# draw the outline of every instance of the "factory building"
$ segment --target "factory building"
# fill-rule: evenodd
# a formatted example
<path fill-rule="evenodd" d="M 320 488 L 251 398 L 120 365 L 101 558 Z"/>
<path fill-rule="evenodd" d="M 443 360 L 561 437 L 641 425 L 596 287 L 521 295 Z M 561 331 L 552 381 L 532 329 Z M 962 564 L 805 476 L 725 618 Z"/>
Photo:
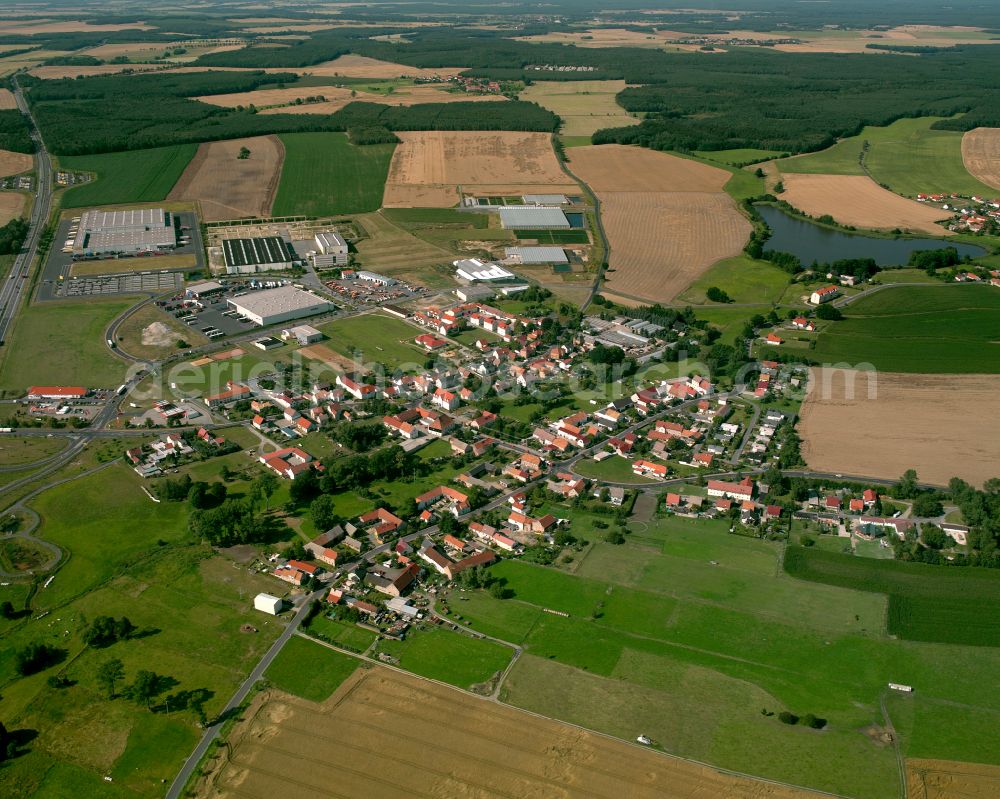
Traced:
<path fill-rule="evenodd" d="M 569 229 L 571 224 L 561 209 L 557 208 L 537 206 L 502 206 L 497 209 L 504 229 L 528 230 Z"/>
<path fill-rule="evenodd" d="M 109 211 L 91 210 L 82 214 L 73 247 L 73 256 L 78 258 L 111 256 L 132 256 L 169 250 L 176 247 L 177 240 L 172 215 L 160 208 L 150 208 Z"/>
<path fill-rule="evenodd" d="M 559 247 L 545 246 L 534 246 L 520 247 L 505 247 L 505 257 L 513 262 L 523 264 L 565 264 L 569 262 L 565 250 Z"/>
<path fill-rule="evenodd" d="M 228 239 L 221 241 L 227 274 L 253 274 L 259 272 L 290 269 L 296 259 L 296 255 L 289 245 L 280 237 L 273 236 L 269 237 Z"/>
<path fill-rule="evenodd" d="M 356 272 L 356 279 L 372 283 L 376 285 L 387 287 L 394 285 L 399 281 L 392 278 L 368 271 L 363 270 Z"/>
<path fill-rule="evenodd" d="M 266 326 L 303 318 L 331 311 L 336 307 L 330 302 L 317 295 L 289 285 L 278 288 L 255 292 L 228 300 L 229 306 L 259 326 Z"/>
<path fill-rule="evenodd" d="M 456 260 L 452 263 L 456 268 L 456 278 L 470 282 L 491 282 L 512 280 L 516 278 L 515 274 L 503 268 L 499 263 L 485 262 L 478 258 Z"/>
<path fill-rule="evenodd" d="M 335 231 L 317 232 L 314 239 L 317 250 L 312 256 L 313 267 L 334 266 L 342 266 L 347 265 L 349 257 L 349 249 L 346 240 Z"/>

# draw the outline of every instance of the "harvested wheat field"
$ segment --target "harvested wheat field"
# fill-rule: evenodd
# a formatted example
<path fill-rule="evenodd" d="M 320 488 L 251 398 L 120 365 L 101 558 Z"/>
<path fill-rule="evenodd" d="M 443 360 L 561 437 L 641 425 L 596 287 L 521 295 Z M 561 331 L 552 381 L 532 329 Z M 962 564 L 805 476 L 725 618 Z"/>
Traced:
<path fill-rule="evenodd" d="M 977 128 L 964 134 L 962 141 L 962 154 L 965 167 L 972 176 L 984 183 L 1000 191 L 1000 128 Z"/>
<path fill-rule="evenodd" d="M 199 203 L 202 220 L 215 221 L 247 217 L 269 217 L 281 175 L 285 147 L 277 136 L 260 136 L 247 138 L 203 143 L 168 196 L 169 201 L 190 201 Z M 243 146 L 251 150 L 248 158 L 239 160 L 238 155 Z"/>
<path fill-rule="evenodd" d="M 569 165 L 572 171 L 592 188 L 601 203 L 601 219 L 611 247 L 610 267 L 613 271 L 607 275 L 606 290 L 619 297 L 655 302 L 669 302 L 715 262 L 739 254 L 752 229 L 723 188 L 731 175 L 727 171 L 665 153 L 618 145 L 573 148 Z"/>
<path fill-rule="evenodd" d="M 287 792 L 292 785 L 297 796 L 376 797 L 384 799 L 423 797 L 570 797 L 656 799 L 726 796 L 730 799 L 793 799 L 817 794 L 727 774 L 647 750 L 380 667 L 358 670 L 322 705 L 272 691 L 254 703 L 230 737 L 228 756 L 197 785 L 197 797 L 264 797 Z M 338 756 L 330 757 L 331 740 Z"/>
<path fill-rule="evenodd" d="M 580 189 L 563 171 L 554 153 L 549 134 L 528 132 L 471 132 L 423 131 L 397 133 L 402 142 L 395 149 L 385 189 L 383 203 L 384 207 L 445 207 L 455 205 L 460 199 L 460 189 L 468 192 L 485 191 L 516 191 L 523 186 L 525 192 L 534 191 L 539 187 L 552 192 L 575 192 Z"/>
<path fill-rule="evenodd" d="M 309 86 L 307 87 L 289 87 L 281 89 L 261 89 L 244 92 L 203 96 L 192 98 L 204 103 L 229 108 L 255 106 L 259 108 L 284 105 L 312 97 L 323 96 L 328 102 L 343 100 L 342 105 L 346 105 L 351 99 L 350 90 L 324 86 Z"/>
<path fill-rule="evenodd" d="M 926 375 L 877 373 L 874 384 L 874 399 L 870 399 L 867 373 L 842 370 L 831 372 L 824 389 L 823 376 L 814 369 L 811 391 L 802 407 L 799 431 L 803 441 L 802 453 L 810 468 L 821 471 L 887 478 L 895 478 L 914 467 L 922 481 L 944 485 L 955 475 L 975 485 L 1000 475 L 1000 437 L 986 434 L 955 411 L 959 408 L 974 408 L 986 418 L 995 418 L 1000 412 L 1000 375 Z M 854 381 L 853 399 L 846 388 Z"/>
<path fill-rule="evenodd" d="M 978 764 L 938 760 L 906 759 L 907 796 L 911 799 L 992 799 L 1000 795 L 1000 767 Z"/>
<path fill-rule="evenodd" d="M 62 21 L 44 21 L 35 20 L 18 22 L 6 21 L 0 22 L 0 35 L 10 36 L 44 34 L 114 32 L 126 30 L 151 30 L 152 26 L 140 22 L 120 24 L 95 24 L 78 20 Z"/>
<path fill-rule="evenodd" d="M 560 133 L 569 136 L 589 136 L 599 129 L 639 124 L 639 119 L 629 115 L 616 101 L 616 95 L 626 88 L 625 80 L 599 80 L 595 81 L 537 81 L 520 93 L 519 99 L 537 103 L 560 116 L 563 122 Z"/>
<path fill-rule="evenodd" d="M 0 192 L 0 226 L 6 225 L 10 221 L 23 215 L 26 202 L 26 195 L 18 192 Z"/>
<path fill-rule="evenodd" d="M 0 88 L 0 110 L 13 110 L 17 108 L 16 100 L 14 94 L 8 89 Z"/>
<path fill-rule="evenodd" d="M 298 70 L 303 73 L 321 76 L 339 76 L 351 78 L 383 78 L 388 79 L 404 77 L 411 78 L 432 78 L 436 76 L 457 75 L 468 67 L 419 68 L 351 54 L 347 54 L 333 60 Z"/>
<path fill-rule="evenodd" d="M 422 85 L 397 89 L 390 95 L 357 91 L 356 96 L 352 96 L 350 90 L 333 88 L 331 93 L 328 87 L 321 87 L 323 96 L 328 98 L 326 102 L 312 103 L 304 103 L 300 105 L 278 106 L 266 109 L 261 112 L 267 114 L 326 114 L 333 113 L 350 102 L 367 102 L 393 106 L 406 106 L 430 103 L 485 102 L 507 101 L 506 97 L 495 95 L 468 95 L 445 91 L 433 86 Z M 337 99 L 331 99 L 333 94 Z"/>
<path fill-rule="evenodd" d="M 788 173 L 782 176 L 785 189 L 782 199 L 809 215 L 817 217 L 827 214 L 840 224 L 873 229 L 900 229 L 940 235 L 953 235 L 950 231 L 939 225 L 937 221 L 949 218 L 948 213 L 902 197 L 880 186 L 868 176 Z"/>
<path fill-rule="evenodd" d="M 20 174 L 28 171 L 33 168 L 33 157 L 27 154 L 4 150 L 0 150 L 0 177 L 5 177 Z"/>

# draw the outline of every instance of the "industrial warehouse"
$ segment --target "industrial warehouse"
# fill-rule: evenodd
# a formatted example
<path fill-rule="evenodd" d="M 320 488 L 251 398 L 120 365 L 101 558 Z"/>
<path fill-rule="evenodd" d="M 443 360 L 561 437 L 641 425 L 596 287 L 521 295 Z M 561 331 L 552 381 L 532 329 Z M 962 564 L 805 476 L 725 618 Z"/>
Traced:
<path fill-rule="evenodd" d="M 227 300 L 230 307 L 259 326 L 267 326 L 324 313 L 335 309 L 335 305 L 317 295 L 290 285 L 256 292 Z"/>
<path fill-rule="evenodd" d="M 171 250 L 177 246 L 177 238 L 172 215 L 161 208 L 107 211 L 101 210 L 89 210 L 82 214 L 72 247 L 73 258 L 90 258 L 121 255 L 129 256 Z"/>
<path fill-rule="evenodd" d="M 502 206 L 497 209 L 500 217 L 502 228 L 507 229 L 532 230 L 563 229 L 569 230 L 571 225 L 569 220 L 561 209 L 541 206 Z"/>
<path fill-rule="evenodd" d="M 251 274 L 259 272 L 290 269 L 297 257 L 292 249 L 280 236 L 226 239 L 221 242 L 227 274 Z"/>

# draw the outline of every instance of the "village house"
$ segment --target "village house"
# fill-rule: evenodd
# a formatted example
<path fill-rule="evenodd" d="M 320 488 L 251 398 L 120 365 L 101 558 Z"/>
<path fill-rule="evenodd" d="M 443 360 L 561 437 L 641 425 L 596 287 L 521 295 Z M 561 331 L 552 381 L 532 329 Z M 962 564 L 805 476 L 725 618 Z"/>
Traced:
<path fill-rule="evenodd" d="M 748 477 L 737 483 L 715 480 L 708 480 L 707 493 L 709 497 L 714 497 L 734 500 L 742 502 L 752 500 L 754 491 L 754 482 Z"/>
<path fill-rule="evenodd" d="M 215 395 L 204 397 L 205 402 L 209 408 L 213 408 L 232 404 L 242 400 L 249 399 L 252 395 L 251 390 L 246 386 L 230 380 L 227 383 L 227 390 Z"/>
<path fill-rule="evenodd" d="M 668 467 L 662 464 L 658 464 L 651 461 L 639 459 L 635 461 L 632 466 L 632 470 L 635 475 L 640 476 L 662 479 L 666 478 L 668 471 Z"/>
<path fill-rule="evenodd" d="M 842 293 L 839 287 L 835 286 L 828 286 L 815 291 L 810 295 L 809 302 L 814 305 L 819 305 L 831 301 L 837 297 Z"/>
<path fill-rule="evenodd" d="M 294 480 L 297 475 L 308 469 L 313 468 L 322 471 L 322 465 L 313 461 L 313 457 L 303 450 L 295 447 L 288 447 L 259 457 L 260 462 L 280 476 L 287 479 Z"/>
<path fill-rule="evenodd" d="M 457 518 L 471 510 L 468 495 L 448 486 L 438 486 L 418 496 L 414 500 L 418 510 L 424 510 L 440 503 L 444 511 L 450 513 Z"/>

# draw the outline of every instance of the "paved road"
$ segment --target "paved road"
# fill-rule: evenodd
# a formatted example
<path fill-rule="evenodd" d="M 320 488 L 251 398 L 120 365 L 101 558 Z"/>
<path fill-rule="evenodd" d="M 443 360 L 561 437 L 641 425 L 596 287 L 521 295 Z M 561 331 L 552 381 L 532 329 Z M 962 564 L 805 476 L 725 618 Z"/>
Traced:
<path fill-rule="evenodd" d="M 238 706 L 242 704 L 254 686 L 263 676 L 266 670 L 298 629 L 308 612 L 309 607 L 313 599 L 318 598 L 324 593 L 325 589 L 309 595 L 303 602 L 288 625 L 250 674 L 233 695 L 217 718 L 206 729 L 198 745 L 185 762 L 166 794 L 166 799 L 179 799 L 186 784 L 200 761 L 219 734 L 223 724 Z"/>
<path fill-rule="evenodd" d="M 36 195 L 29 222 L 29 230 L 20 254 L 16 257 L 9 276 L 0 288 L 0 344 L 7 339 L 15 317 L 25 293 L 30 285 L 30 268 L 37 254 L 41 235 L 49 216 L 53 188 L 51 160 L 15 76 L 13 80 L 17 105 L 29 123 L 31 136 L 36 145 Z"/>

